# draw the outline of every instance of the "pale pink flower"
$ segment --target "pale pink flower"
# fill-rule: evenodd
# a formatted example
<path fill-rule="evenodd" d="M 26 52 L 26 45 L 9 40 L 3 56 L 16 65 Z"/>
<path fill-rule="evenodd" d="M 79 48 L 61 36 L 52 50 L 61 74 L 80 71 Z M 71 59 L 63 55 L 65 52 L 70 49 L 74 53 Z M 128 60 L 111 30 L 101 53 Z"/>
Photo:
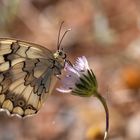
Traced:
<path fill-rule="evenodd" d="M 107 105 L 105 99 L 101 96 L 97 90 L 98 86 L 97 85 L 97 81 L 95 76 L 92 70 L 92 69 L 89 68 L 88 62 L 85 56 L 82 56 L 77 59 L 74 65 L 67 63 L 66 62 L 65 69 L 66 74 L 65 76 L 61 81 L 62 84 L 61 87 L 57 88 L 58 91 L 64 93 L 70 93 L 74 95 L 85 97 L 95 96 L 96 97 L 100 100 L 104 107 L 106 115 L 106 129 L 104 137 L 104 140 L 107 140 L 107 136 L 109 127 L 109 114 Z"/>
<path fill-rule="evenodd" d="M 89 96 L 93 95 L 93 91 L 95 93 L 97 89 L 97 81 L 95 76 L 93 72 L 89 67 L 88 62 L 85 56 L 83 56 L 78 58 L 73 66 L 67 63 L 65 67 L 66 75 L 62 80 L 62 86 L 59 88 L 57 88 L 58 91 L 64 93 L 66 93 L 73 92 L 71 93 L 77 95 L 82 96 Z"/>

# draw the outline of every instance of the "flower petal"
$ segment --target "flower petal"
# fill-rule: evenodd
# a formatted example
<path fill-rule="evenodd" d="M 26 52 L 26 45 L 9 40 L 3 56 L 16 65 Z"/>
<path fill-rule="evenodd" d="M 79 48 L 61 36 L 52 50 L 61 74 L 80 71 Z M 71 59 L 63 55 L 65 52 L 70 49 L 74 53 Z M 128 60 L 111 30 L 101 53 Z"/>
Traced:
<path fill-rule="evenodd" d="M 61 88 L 56 88 L 56 90 L 62 93 L 69 93 L 73 90 L 67 89 L 60 87 Z"/>
<path fill-rule="evenodd" d="M 61 84 L 62 86 L 56 90 L 58 90 L 58 91 L 66 93 L 73 91 L 71 90 L 75 88 L 75 84 L 79 79 L 79 78 L 76 74 L 76 76 L 71 75 L 73 76 L 69 75 L 67 75 L 61 80 Z"/>
<path fill-rule="evenodd" d="M 79 78 L 80 75 L 76 69 L 67 63 L 66 64 L 65 69 L 68 75 L 70 75 L 74 77 L 74 76 L 78 76 Z"/>
<path fill-rule="evenodd" d="M 89 70 L 89 66 L 87 60 L 85 56 L 81 56 L 83 57 L 78 57 L 74 66 L 74 67 L 78 72 L 82 72 L 83 70 L 83 72 L 87 70 L 88 68 Z"/>

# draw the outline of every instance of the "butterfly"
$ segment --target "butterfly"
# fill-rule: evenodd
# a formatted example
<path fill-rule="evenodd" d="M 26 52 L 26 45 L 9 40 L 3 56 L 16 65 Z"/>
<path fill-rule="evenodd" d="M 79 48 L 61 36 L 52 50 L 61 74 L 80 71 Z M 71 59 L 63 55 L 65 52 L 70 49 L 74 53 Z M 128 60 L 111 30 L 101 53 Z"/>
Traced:
<path fill-rule="evenodd" d="M 49 95 L 50 95 L 55 84 L 57 80 L 57 76 L 61 75 L 61 72 L 64 67 L 66 61 L 66 54 L 60 46 L 61 43 L 65 35 L 69 30 L 66 30 L 61 39 L 61 41 L 59 38 L 61 29 L 63 22 L 60 27 L 59 32 L 57 46 L 57 51 L 53 53 L 48 49 L 42 46 L 36 44 L 23 41 L 14 39 L 6 38 L 0 38 L 0 106 L 1 110 L 5 110 L 11 115 L 15 115 L 23 117 L 31 115 L 37 113 L 46 100 Z"/>

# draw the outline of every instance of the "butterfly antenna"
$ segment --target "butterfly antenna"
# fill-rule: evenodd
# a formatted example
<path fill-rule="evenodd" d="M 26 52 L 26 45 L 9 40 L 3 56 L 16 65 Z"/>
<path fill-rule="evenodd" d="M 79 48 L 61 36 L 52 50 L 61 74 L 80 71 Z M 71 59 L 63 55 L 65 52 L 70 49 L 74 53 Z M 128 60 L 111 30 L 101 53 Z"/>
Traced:
<path fill-rule="evenodd" d="M 58 45 L 58 49 L 60 49 L 60 45 L 61 45 L 63 39 L 68 32 L 72 30 L 71 29 L 67 29 L 64 33 Z"/>
<path fill-rule="evenodd" d="M 62 27 L 64 23 L 64 21 L 62 21 L 59 29 L 58 35 L 57 46 L 58 51 L 60 46 L 59 44 L 61 43 L 59 43 L 60 39 L 60 35 Z"/>

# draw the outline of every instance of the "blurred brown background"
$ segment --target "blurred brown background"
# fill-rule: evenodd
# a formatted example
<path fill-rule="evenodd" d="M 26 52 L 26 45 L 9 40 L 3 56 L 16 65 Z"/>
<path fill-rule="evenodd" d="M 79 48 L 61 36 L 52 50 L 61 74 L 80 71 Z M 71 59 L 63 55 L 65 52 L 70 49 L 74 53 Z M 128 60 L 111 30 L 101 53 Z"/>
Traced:
<path fill-rule="evenodd" d="M 86 56 L 90 64 L 90 66 L 94 71 L 98 80 L 100 93 L 106 98 L 110 112 L 110 127 L 109 140 L 140 140 L 140 69 L 140 1 L 138 0 L 69 0 L 0 0 L 0 37 L 10 37 L 33 42 L 45 46 L 51 50 L 55 50 L 56 46 L 58 30 L 62 21 L 66 21 L 63 27 L 63 31 L 69 28 L 73 29 L 65 38 L 62 44 L 69 58 L 73 62 L 79 56 Z M 10 118 L 4 113 L 0 113 L 0 140 L 102 140 L 103 138 L 105 126 L 105 116 L 103 108 L 100 103 L 96 98 L 86 98 L 76 97 L 69 94 L 60 94 L 54 89 L 52 96 L 47 101 L 37 115 L 23 120 L 15 117 Z"/>

